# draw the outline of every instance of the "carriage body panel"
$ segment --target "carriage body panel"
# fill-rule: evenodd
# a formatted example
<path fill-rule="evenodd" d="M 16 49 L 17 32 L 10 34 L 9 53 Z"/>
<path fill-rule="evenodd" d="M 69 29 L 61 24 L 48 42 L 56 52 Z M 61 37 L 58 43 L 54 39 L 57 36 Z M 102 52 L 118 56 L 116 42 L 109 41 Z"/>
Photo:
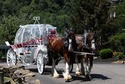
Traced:
<path fill-rule="evenodd" d="M 51 35 L 51 30 L 52 32 L 52 33 L 56 33 L 56 27 L 51 26 L 53 25 L 47 24 L 28 24 L 26 25 L 21 25 L 18 30 L 15 37 L 14 44 L 9 46 L 11 46 L 11 47 L 15 53 L 17 57 L 17 59 L 18 59 L 25 64 L 30 64 L 28 63 L 33 64 L 34 60 L 35 62 L 37 58 L 37 54 L 38 54 L 40 50 L 43 54 L 44 52 L 43 57 L 44 59 L 45 57 L 45 62 L 46 64 L 48 60 L 48 56 L 47 52 L 48 54 L 47 46 L 46 46 L 48 43 L 48 36 L 50 36 Z"/>

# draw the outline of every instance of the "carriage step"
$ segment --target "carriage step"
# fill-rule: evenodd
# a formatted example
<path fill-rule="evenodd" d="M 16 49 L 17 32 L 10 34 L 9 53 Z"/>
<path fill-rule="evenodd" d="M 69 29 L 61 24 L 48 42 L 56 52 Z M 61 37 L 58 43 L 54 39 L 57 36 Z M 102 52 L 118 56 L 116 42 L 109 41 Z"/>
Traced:
<path fill-rule="evenodd" d="M 20 55 L 24 55 L 24 53 L 20 53 Z"/>
<path fill-rule="evenodd" d="M 31 54 L 31 52 L 28 52 L 24 53 L 20 53 L 20 55 L 22 55 L 29 54 L 27 55 Z"/>
<path fill-rule="evenodd" d="M 26 52 L 28 53 L 24 53 L 27 54 L 31 54 L 31 52 Z"/>

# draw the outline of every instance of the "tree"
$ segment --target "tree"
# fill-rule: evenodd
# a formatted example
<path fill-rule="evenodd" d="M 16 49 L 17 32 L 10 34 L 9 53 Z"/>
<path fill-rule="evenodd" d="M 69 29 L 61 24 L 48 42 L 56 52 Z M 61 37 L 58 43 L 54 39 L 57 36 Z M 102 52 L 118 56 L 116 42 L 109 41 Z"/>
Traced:
<path fill-rule="evenodd" d="M 15 16 L 11 16 L 11 15 L 7 17 L 4 16 L 0 24 L 0 31 L 1 29 L 0 34 L 0 44 L 5 44 L 5 41 L 9 41 L 12 45 L 14 43 L 14 39 L 17 31 L 19 27 L 21 24 L 20 23 L 24 24 L 23 23 L 25 24 L 26 23 L 25 19 L 22 19 Z M 21 19 L 21 20 L 20 21 L 20 19 Z"/>
<path fill-rule="evenodd" d="M 111 4 L 110 0 L 73 0 L 74 2 L 72 6 L 72 10 L 73 10 L 71 14 L 72 14 L 71 16 L 72 26 L 78 31 L 76 32 L 83 33 L 83 32 L 84 29 L 88 30 L 95 31 L 97 35 L 97 39 L 101 47 L 106 41 L 107 43 L 108 39 L 107 37 L 110 37 L 113 33 L 114 35 L 114 30 L 111 26 L 111 21 L 112 21 L 110 17 L 110 12 Z"/>
<path fill-rule="evenodd" d="M 19 27 L 19 25 L 32 24 L 33 22 L 32 18 L 35 16 L 40 16 L 40 23 L 43 24 L 50 24 L 57 27 L 58 32 L 62 32 L 63 34 L 63 29 L 69 25 L 68 19 L 69 21 L 69 15 L 68 17 L 67 12 L 69 11 L 65 10 L 65 5 L 64 0 L 1 0 L 0 3 L 0 20 L 1 18 L 0 27 L 1 31 L 0 32 L 1 37 L 0 44 L 5 44 L 3 43 L 7 40 L 12 43 L 13 43 L 14 37 Z"/>
<path fill-rule="evenodd" d="M 115 35 L 111 37 L 110 38 L 110 44 L 112 45 L 112 49 L 120 52 L 124 52 L 125 54 L 125 49 L 124 45 L 125 41 L 125 31 L 124 33 L 120 33 Z"/>
<path fill-rule="evenodd" d="M 103 0 L 92 0 L 94 1 L 88 0 L 83 0 L 85 1 L 81 0 L 75 0 L 73 1 L 77 3 L 72 6 L 72 7 L 74 10 L 74 15 L 72 15 L 74 20 L 73 21 L 77 24 L 80 24 L 80 28 L 82 27 L 83 29 L 86 25 L 87 29 L 93 30 L 97 30 L 102 26 L 103 26 L 104 23 L 105 25 L 109 18 L 109 12 L 108 14 L 110 7 L 110 2 L 109 2 L 106 0 L 101 1 Z M 76 23 L 75 21 L 79 21 Z M 78 23 L 78 22 L 82 22 L 80 23 Z"/>
<path fill-rule="evenodd" d="M 45 23 L 50 24 L 57 27 L 58 32 L 63 34 L 64 28 L 69 28 L 71 27 L 75 29 L 79 33 L 83 33 L 84 28 L 85 29 L 94 31 L 98 32 L 99 30 L 100 32 L 98 36 L 102 37 L 101 41 L 103 44 L 106 40 L 107 42 L 107 36 L 112 34 L 112 32 L 114 29 L 109 26 L 110 21 L 109 14 L 110 4 L 108 0 L 1 0 L 0 3 L 0 19 L 2 20 L 0 23 L 1 26 L 0 27 L 3 32 L 3 30 L 6 31 L 6 32 L 9 31 L 10 33 L 9 28 L 11 30 L 12 26 L 14 30 L 13 34 L 15 35 L 16 32 L 20 24 L 23 25 L 33 23 L 33 22 L 32 18 L 35 16 L 40 16 L 40 23 Z M 1 35 L 8 37 L 8 33 L 1 32 Z M 12 38 L 8 38 L 11 42 L 14 38 L 14 36 L 13 35 Z M 6 38 L 2 37 L 5 42 Z M 5 30 L 6 27 L 9 30 Z M 7 20 L 8 21 L 10 22 L 7 23 Z M 6 17 L 6 21 L 5 20 Z M 2 41 L 1 43 L 3 43 Z M 12 41 L 11 43 L 13 43 Z"/>
<path fill-rule="evenodd" d="M 125 0 L 121 0 L 124 2 L 119 2 L 117 6 L 115 7 L 116 9 L 116 17 L 114 21 L 113 22 L 116 26 L 117 24 L 117 27 L 119 31 L 117 32 L 121 32 L 123 28 L 124 30 L 125 28 L 125 22 L 124 24 L 125 20 L 125 10 L 124 12 L 125 6 Z"/>

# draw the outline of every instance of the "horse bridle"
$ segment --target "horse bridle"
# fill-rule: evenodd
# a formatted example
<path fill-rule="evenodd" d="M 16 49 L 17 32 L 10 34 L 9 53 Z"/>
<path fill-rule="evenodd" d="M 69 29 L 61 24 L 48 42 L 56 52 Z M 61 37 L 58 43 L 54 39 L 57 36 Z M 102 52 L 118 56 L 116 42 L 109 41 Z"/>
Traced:
<path fill-rule="evenodd" d="M 88 39 L 87 37 L 89 33 L 85 33 L 84 36 L 84 44 L 86 47 L 87 48 L 91 50 L 92 50 L 91 46 L 93 46 L 91 45 L 95 43 L 95 41 L 94 36 L 92 34 L 91 37 Z M 90 39 L 90 43 L 89 41 Z"/>
<path fill-rule="evenodd" d="M 73 43 L 73 39 L 75 39 L 75 32 L 72 30 L 71 30 L 67 32 L 67 37 L 66 38 L 68 42 L 68 51 L 72 52 L 73 50 L 72 43 L 73 45 L 72 41 Z"/>

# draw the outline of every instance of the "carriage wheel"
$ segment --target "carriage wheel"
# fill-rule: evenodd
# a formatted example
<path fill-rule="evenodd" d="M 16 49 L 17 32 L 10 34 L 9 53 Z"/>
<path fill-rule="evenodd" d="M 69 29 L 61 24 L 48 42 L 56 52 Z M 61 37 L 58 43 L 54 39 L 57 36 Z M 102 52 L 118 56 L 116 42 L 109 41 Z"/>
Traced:
<path fill-rule="evenodd" d="M 70 63 L 69 66 L 69 72 L 71 73 L 73 70 L 73 63 Z"/>
<path fill-rule="evenodd" d="M 44 60 L 42 51 L 39 51 L 38 55 L 37 56 L 37 67 L 39 74 L 42 74 L 44 69 Z"/>
<path fill-rule="evenodd" d="M 8 50 L 7 53 L 7 59 L 6 57 L 7 64 L 8 66 L 15 65 L 16 65 L 17 61 L 17 57 L 15 52 L 14 52 L 12 48 Z"/>

